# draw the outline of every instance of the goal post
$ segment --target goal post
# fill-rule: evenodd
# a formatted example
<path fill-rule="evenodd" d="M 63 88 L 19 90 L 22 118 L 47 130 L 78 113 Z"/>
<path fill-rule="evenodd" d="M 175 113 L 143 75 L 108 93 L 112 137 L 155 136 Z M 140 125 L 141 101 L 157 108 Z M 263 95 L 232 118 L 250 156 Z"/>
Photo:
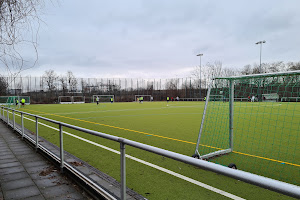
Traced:
<path fill-rule="evenodd" d="M 194 157 L 211 161 L 219 164 L 228 166 L 231 163 L 235 163 L 239 169 L 294 184 L 300 185 L 300 180 L 292 177 L 299 175 L 300 163 L 300 151 L 299 147 L 300 129 L 300 105 L 296 99 L 300 97 L 300 71 L 285 72 L 229 77 L 224 77 L 214 78 L 208 89 L 201 123 L 198 135 Z M 222 96 L 228 101 L 211 100 L 220 96 L 220 91 L 222 91 Z M 247 101 L 249 96 L 253 96 L 258 100 L 254 102 Z"/>
<path fill-rule="evenodd" d="M 23 99 L 25 100 L 25 105 L 29 105 L 30 103 L 30 96 L 0 96 L 0 105 L 4 105 L 8 107 L 20 108 L 22 98 Z M 17 103 L 18 101 L 18 105 Z"/>
<path fill-rule="evenodd" d="M 99 98 L 99 102 L 102 103 L 111 102 L 111 98 L 112 98 L 114 103 L 114 95 L 93 95 L 92 98 L 92 102 L 95 103 L 96 101 L 97 96 Z"/>
<path fill-rule="evenodd" d="M 265 102 L 273 101 L 278 102 L 279 100 L 279 95 L 276 93 L 272 93 L 268 94 L 262 94 L 262 101 L 267 101 Z"/>
<path fill-rule="evenodd" d="M 134 97 L 135 100 L 133 101 L 137 101 L 138 98 L 143 97 L 143 101 L 151 101 L 152 97 L 151 99 L 152 95 L 135 95 L 135 99 Z"/>
<path fill-rule="evenodd" d="M 59 96 L 58 99 L 58 103 L 61 104 L 76 104 L 85 103 L 85 96 Z"/>
<path fill-rule="evenodd" d="M 72 96 L 72 100 L 73 104 L 80 104 L 85 103 L 85 96 Z"/>
<path fill-rule="evenodd" d="M 72 97 L 73 96 L 59 96 L 58 99 L 58 103 L 61 104 L 72 104 L 72 100 L 73 102 Z"/>

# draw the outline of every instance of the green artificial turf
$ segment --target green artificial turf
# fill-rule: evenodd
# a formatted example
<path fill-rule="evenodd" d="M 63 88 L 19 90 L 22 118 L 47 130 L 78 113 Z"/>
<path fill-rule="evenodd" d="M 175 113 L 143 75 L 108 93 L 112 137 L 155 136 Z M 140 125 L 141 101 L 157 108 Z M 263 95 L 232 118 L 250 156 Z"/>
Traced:
<path fill-rule="evenodd" d="M 204 102 L 168 102 L 144 102 L 143 104 L 135 103 L 103 103 L 99 105 L 93 104 L 80 104 L 30 105 L 20 110 L 89 129 L 117 136 L 190 156 L 194 153 L 203 112 Z M 234 153 L 214 158 L 209 161 L 224 165 L 235 162 L 239 169 L 298 185 L 300 184 L 299 126 L 300 104 L 287 104 L 279 106 L 287 112 L 287 116 L 275 114 L 274 107 L 270 107 L 270 110 L 260 110 L 260 107 L 248 102 L 242 103 L 235 103 L 235 113 L 248 113 L 247 115 L 235 114 L 234 119 Z M 221 199 L 225 197 L 135 161 L 126 158 L 127 186 L 149 199 Z M 127 146 L 126 153 L 130 155 L 173 171 L 233 194 L 248 199 L 286 199 L 289 197 L 273 192 L 227 177 L 157 155 Z M 64 149 L 83 160 L 120 181 L 120 166 L 119 155 L 79 140 L 64 134 Z M 214 147 L 226 148 L 228 144 L 227 120 L 228 116 L 228 102 L 215 108 L 211 102 L 209 114 L 215 118 L 219 115 L 225 115 L 211 124 L 207 123 L 203 135 L 202 143 Z M 69 129 L 63 128 L 68 132 L 98 143 L 119 151 L 119 144 L 115 142 Z M 59 146 L 59 136 L 57 131 L 39 125 L 39 135 Z M 285 134 L 277 127 L 286 123 L 291 123 L 292 130 Z M 33 131 L 35 127 L 34 123 L 25 119 L 25 127 Z M 199 153 L 212 152 L 211 148 L 200 146 Z M 289 165 L 267 159 L 290 162 L 299 166 Z M 39 122 L 58 128 L 55 124 L 40 120 Z M 257 117 L 253 118 L 252 115 L 261 116 L 262 121 L 257 121 Z M 258 129 L 265 130 L 256 135 Z M 259 156 L 264 158 L 249 156 L 244 154 Z M 17 122 L 20 122 L 20 117 L 16 117 Z M 276 126 L 271 125 L 276 121 Z M 225 131 L 220 134 L 220 129 Z M 219 113 L 213 113 L 217 109 Z M 243 134 L 247 128 L 247 134 Z"/>

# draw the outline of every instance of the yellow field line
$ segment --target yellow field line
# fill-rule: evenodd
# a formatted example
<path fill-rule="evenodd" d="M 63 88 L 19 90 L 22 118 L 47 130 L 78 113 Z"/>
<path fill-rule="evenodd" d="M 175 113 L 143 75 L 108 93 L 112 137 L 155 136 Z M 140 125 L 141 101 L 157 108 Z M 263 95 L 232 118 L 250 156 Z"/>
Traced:
<path fill-rule="evenodd" d="M 267 160 L 276 162 L 281 163 L 287 164 L 290 165 L 300 167 L 300 165 L 298 164 L 291 163 L 283 161 L 273 159 L 259 156 L 248 154 L 240 152 L 234 151 L 231 152 L 235 153 L 248 156 L 258 158 Z"/>
<path fill-rule="evenodd" d="M 88 123 L 93 124 L 104 126 L 117 129 L 133 132 L 139 133 L 142 134 L 149 135 L 161 138 L 177 141 L 196 145 L 196 143 L 182 140 L 168 137 L 152 134 L 134 130 L 119 127 L 103 124 L 98 123 L 84 120 L 68 117 L 65 116 L 48 113 L 27 109 L 23 109 L 33 112 L 38 112 L 44 114 L 51 115 L 55 116 L 69 119 L 79 121 Z M 234 153 L 235 153 L 248 156 L 262 159 L 276 162 L 294 166 L 300 167 L 300 165 L 283 161 L 277 160 L 259 156 L 248 154 L 236 151 L 231 151 Z M 222 150 L 222 148 L 215 147 L 207 145 L 201 144 L 198 145 L 214 149 Z"/>

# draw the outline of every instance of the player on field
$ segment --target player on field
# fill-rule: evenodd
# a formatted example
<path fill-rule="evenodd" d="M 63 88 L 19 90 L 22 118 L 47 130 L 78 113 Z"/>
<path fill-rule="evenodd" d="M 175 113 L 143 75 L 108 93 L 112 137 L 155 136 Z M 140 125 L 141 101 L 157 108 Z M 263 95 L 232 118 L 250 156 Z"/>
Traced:
<path fill-rule="evenodd" d="M 143 97 L 140 97 L 139 101 L 140 99 L 140 103 L 143 103 Z"/>
<path fill-rule="evenodd" d="M 17 98 L 16 102 L 16 106 L 18 106 L 19 102 Z"/>
<path fill-rule="evenodd" d="M 22 97 L 21 102 L 22 107 L 24 107 L 25 103 L 25 99 L 23 98 Z"/>
<path fill-rule="evenodd" d="M 167 99 L 166 97 L 167 100 L 167 104 L 169 101 L 169 96 L 167 96 Z"/>
<path fill-rule="evenodd" d="M 110 98 L 110 102 L 113 103 L 113 98 Z"/>
<path fill-rule="evenodd" d="M 251 99 L 251 102 L 254 102 L 255 100 L 255 96 L 253 95 Z"/>
<path fill-rule="evenodd" d="M 97 106 L 99 103 L 99 97 L 97 95 L 96 100 Z"/>

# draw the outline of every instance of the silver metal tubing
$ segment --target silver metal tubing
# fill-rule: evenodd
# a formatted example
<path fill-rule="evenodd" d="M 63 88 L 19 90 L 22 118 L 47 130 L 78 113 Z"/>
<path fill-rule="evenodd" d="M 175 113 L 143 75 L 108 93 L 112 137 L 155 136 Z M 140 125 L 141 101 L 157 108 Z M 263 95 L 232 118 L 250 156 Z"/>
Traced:
<path fill-rule="evenodd" d="M 239 170 L 233 169 L 220 165 L 206 161 L 192 158 L 188 156 L 169 151 L 148 145 L 136 142 L 130 140 L 124 139 L 124 143 L 131 146 L 151 152 L 183 162 L 199 167 L 203 169 L 211 171 L 240 180 L 258 186 L 271 190 L 287 195 L 297 198 L 300 198 L 300 187 L 298 186 L 283 182 L 269 178 L 246 172 Z"/>
<path fill-rule="evenodd" d="M 126 164 L 125 149 L 125 145 L 122 141 L 124 140 L 122 139 L 120 139 L 120 157 L 121 173 L 121 200 L 126 200 Z"/>
<path fill-rule="evenodd" d="M 38 149 L 38 118 L 39 117 L 35 116 L 36 122 L 36 152 Z"/>
<path fill-rule="evenodd" d="M 220 165 L 202 160 L 192 158 L 188 156 L 166 150 L 155 147 L 137 142 L 125 139 L 99 132 L 64 123 L 60 125 L 70 128 L 87 133 L 111 140 L 123 143 L 123 145 L 128 145 L 147 151 L 189 164 L 196 166 L 203 169 L 211 171 L 240 180 L 258 186 L 274 191 L 297 198 L 300 198 L 300 187 L 295 185 L 268 178 L 251 173 L 233 169 Z M 38 118 L 55 123 L 59 124 L 60 122 L 31 114 L 28 115 L 36 117 L 36 128 L 37 132 L 36 135 L 38 138 Z M 38 146 L 38 141 L 36 138 L 36 143 Z M 124 157 L 125 155 L 125 146 L 124 148 Z M 20 111 L 16 111 L 20 113 Z M 122 149 L 121 152 L 122 155 Z M 125 167 L 125 161 L 124 164 Z"/>
<path fill-rule="evenodd" d="M 233 150 L 233 119 L 234 111 L 233 113 L 234 105 L 234 80 L 230 80 L 230 90 L 229 107 L 229 112 L 230 110 L 229 115 L 229 148 L 230 148 L 232 152 Z"/>
<path fill-rule="evenodd" d="M 258 74 L 248 75 L 239 76 L 225 77 L 216 77 L 213 79 L 241 79 L 248 78 L 263 77 L 267 77 L 278 76 L 276 75 L 281 76 L 297 75 L 300 74 L 300 70 L 298 70 L 294 71 L 283 72 L 271 73 Z"/>
<path fill-rule="evenodd" d="M 15 132 L 15 112 L 16 111 L 12 110 L 13 116 L 13 129 Z"/>
<path fill-rule="evenodd" d="M 205 105 L 202 118 L 201 124 L 199 132 L 196 146 L 195 153 L 196 155 L 197 153 L 199 157 L 200 155 L 198 151 L 199 146 L 202 133 L 204 125 L 204 124 L 206 113 L 207 108 L 209 100 L 210 93 L 212 84 L 213 84 L 213 81 L 212 81 L 208 88 L 208 90 L 206 98 Z"/>
<path fill-rule="evenodd" d="M 59 129 L 60 139 L 60 162 L 61 162 L 60 164 L 61 172 L 63 172 L 64 164 L 64 155 L 63 140 L 63 127 L 60 123 L 59 125 Z"/>
<path fill-rule="evenodd" d="M 21 111 L 21 121 L 22 131 L 21 129 L 22 133 L 21 132 L 22 135 L 22 139 L 24 139 L 24 133 L 25 135 L 24 130 L 24 115 Z"/>
<path fill-rule="evenodd" d="M 9 108 L 7 108 L 7 126 L 9 126 Z"/>

